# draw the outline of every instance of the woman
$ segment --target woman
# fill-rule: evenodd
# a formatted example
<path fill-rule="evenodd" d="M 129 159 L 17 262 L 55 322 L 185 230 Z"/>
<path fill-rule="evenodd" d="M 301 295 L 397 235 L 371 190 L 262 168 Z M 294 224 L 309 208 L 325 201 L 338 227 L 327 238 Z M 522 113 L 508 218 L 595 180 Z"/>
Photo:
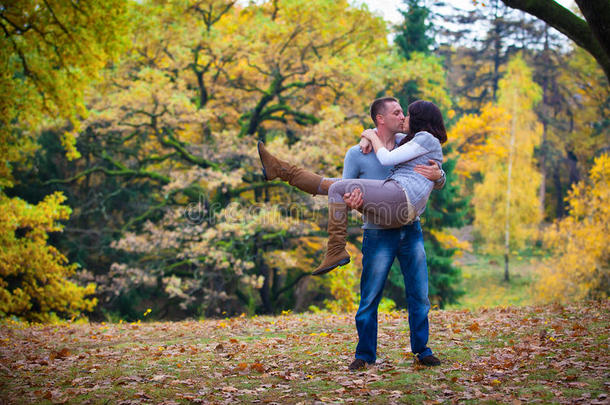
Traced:
<path fill-rule="evenodd" d="M 409 105 L 407 115 L 404 120 L 403 129 L 407 134 L 398 146 L 391 151 L 387 150 L 374 130 L 365 130 L 361 136 L 371 143 L 381 164 L 387 166 L 393 166 L 387 180 L 368 180 L 356 179 L 346 180 L 326 179 L 285 162 L 278 160 L 266 151 L 263 144 L 259 141 L 259 153 L 263 166 L 263 174 L 267 180 L 279 177 L 304 191 L 314 194 L 323 193 L 328 189 L 329 207 L 329 218 L 328 227 L 329 237 L 325 259 L 312 274 L 320 275 L 349 262 L 349 255 L 345 249 L 347 230 L 347 207 L 343 200 L 343 194 L 359 187 L 362 192 L 363 204 L 361 210 L 378 225 L 393 228 L 408 224 L 422 214 L 433 186 L 432 182 L 413 170 L 415 166 L 432 160 L 440 164 L 443 158 L 441 144 L 446 141 L 447 137 L 442 115 L 437 106 L 430 102 L 420 100 Z M 366 149 L 366 141 L 361 144 Z"/>

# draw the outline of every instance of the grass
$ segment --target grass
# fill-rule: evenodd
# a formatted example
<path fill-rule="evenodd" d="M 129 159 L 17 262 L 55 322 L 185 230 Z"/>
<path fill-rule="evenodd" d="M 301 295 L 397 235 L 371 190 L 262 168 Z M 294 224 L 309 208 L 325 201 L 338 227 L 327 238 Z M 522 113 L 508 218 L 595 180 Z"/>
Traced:
<path fill-rule="evenodd" d="M 349 372 L 346 367 L 352 359 L 356 341 L 353 314 L 335 315 L 326 313 L 179 322 L 147 322 L 139 324 L 97 324 L 27 325 L 6 320 L 0 328 L 0 403 L 32 404 L 71 403 L 161 403 L 170 404 L 255 402 L 304 403 L 513 403 L 539 401 L 551 403 L 604 401 L 608 395 L 607 366 L 610 362 L 607 327 L 610 316 L 610 302 L 590 302 L 565 306 L 508 306 L 475 310 L 461 309 L 432 311 L 430 315 L 431 335 L 430 345 L 444 363 L 438 368 L 425 368 L 415 363 L 408 347 L 408 321 L 406 312 L 394 312 L 380 315 L 378 363 L 362 372 Z"/>
<path fill-rule="evenodd" d="M 462 283 L 460 287 L 465 291 L 465 295 L 460 298 L 458 303 L 448 305 L 448 309 L 464 309 L 475 310 L 481 308 L 489 308 L 509 306 L 525 306 L 534 304 L 532 290 L 534 279 L 534 269 L 537 258 L 529 256 L 518 256 L 511 258 L 509 273 L 509 282 L 504 282 L 504 265 L 503 258 L 499 256 L 470 255 L 457 262 L 462 271 Z"/>

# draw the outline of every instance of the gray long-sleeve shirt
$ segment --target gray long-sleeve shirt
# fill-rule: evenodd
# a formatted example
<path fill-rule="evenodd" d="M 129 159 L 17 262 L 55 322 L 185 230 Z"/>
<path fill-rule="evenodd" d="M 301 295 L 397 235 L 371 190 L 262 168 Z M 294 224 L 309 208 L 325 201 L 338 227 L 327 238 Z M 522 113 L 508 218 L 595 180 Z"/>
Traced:
<path fill-rule="evenodd" d="M 392 166 L 383 166 L 379 161 L 375 153 L 371 153 L 365 154 L 361 152 L 357 144 L 348 150 L 345 156 L 342 179 L 353 179 L 358 178 L 363 179 L 384 180 L 391 176 Z M 380 229 L 380 227 L 371 223 L 364 218 L 363 229 Z M 445 176 L 434 183 L 434 189 L 440 189 L 444 187 L 445 181 Z M 405 136 L 399 133 L 396 137 L 396 146 Z M 422 164 L 428 164 L 427 161 Z"/>

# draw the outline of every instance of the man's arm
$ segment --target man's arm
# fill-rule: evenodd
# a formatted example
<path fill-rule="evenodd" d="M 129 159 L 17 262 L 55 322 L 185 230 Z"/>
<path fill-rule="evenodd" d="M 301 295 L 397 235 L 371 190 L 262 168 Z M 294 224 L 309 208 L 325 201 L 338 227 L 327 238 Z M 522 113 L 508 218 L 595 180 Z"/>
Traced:
<path fill-rule="evenodd" d="M 362 154 L 358 149 L 350 148 L 345 155 L 343 171 L 343 179 L 352 179 L 359 178 L 361 172 L 358 163 L 358 154 Z M 357 189 L 350 193 L 346 193 L 343 197 L 346 204 L 349 208 L 359 210 L 363 203 L 361 190 Z"/>
<path fill-rule="evenodd" d="M 345 179 L 352 179 L 360 177 L 360 169 L 357 163 L 358 156 L 356 154 L 361 153 L 356 149 L 350 148 L 345 155 L 344 162 L 342 178 Z"/>
<path fill-rule="evenodd" d="M 441 189 L 444 187 L 446 180 L 445 172 L 441 168 L 440 164 L 432 160 L 429 160 L 429 165 L 415 165 L 414 171 L 422 175 L 428 179 L 434 182 L 434 189 Z"/>

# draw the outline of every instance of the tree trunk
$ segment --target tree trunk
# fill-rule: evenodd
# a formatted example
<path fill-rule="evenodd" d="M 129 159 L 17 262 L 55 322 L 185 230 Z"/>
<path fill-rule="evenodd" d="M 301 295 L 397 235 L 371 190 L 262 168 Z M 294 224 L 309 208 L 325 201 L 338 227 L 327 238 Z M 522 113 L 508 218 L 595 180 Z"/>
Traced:
<path fill-rule="evenodd" d="M 546 165 L 546 158 L 545 154 L 546 154 L 545 148 L 546 128 L 546 124 L 544 124 L 543 128 L 542 153 L 540 163 L 541 183 L 539 189 L 539 203 L 541 216 L 544 220 L 545 212 L 545 207 L 546 185 L 546 178 L 547 174 Z"/>
<path fill-rule="evenodd" d="M 575 0 L 578 6 L 586 20 L 594 36 L 600 44 L 606 55 L 610 56 L 610 1 L 606 0 Z"/>
<path fill-rule="evenodd" d="M 496 97 L 498 89 L 498 83 L 500 79 L 499 69 L 501 64 L 501 58 L 500 54 L 502 45 L 502 39 L 500 33 L 500 25 L 498 13 L 498 4 L 495 5 L 494 26 L 494 68 L 492 88 L 493 96 L 493 100 L 496 101 L 497 99 Z"/>
<path fill-rule="evenodd" d="M 270 296 L 270 286 L 271 284 L 269 268 L 268 267 L 262 258 L 262 251 L 257 248 L 256 257 L 256 263 L 260 273 L 264 279 L 263 284 L 260 290 L 260 294 L 263 307 L 263 311 L 266 315 L 272 312 L 272 308 Z"/>
<path fill-rule="evenodd" d="M 563 188 L 561 178 L 561 171 L 559 165 L 555 165 L 553 175 L 554 185 L 555 189 L 556 203 L 556 218 L 561 218 L 565 215 L 564 208 L 564 203 Z"/>
<path fill-rule="evenodd" d="M 516 124 L 514 114 L 511 120 L 511 131 L 509 148 L 508 159 L 507 180 L 506 203 L 505 239 L 505 251 L 504 256 L 505 262 L 504 281 L 509 282 L 509 265 L 510 243 L 510 224 L 511 192 L 511 185 L 512 169 L 514 150 Z"/>
<path fill-rule="evenodd" d="M 504 280 L 505 282 L 509 282 L 510 281 L 509 274 L 509 255 L 507 250 L 504 255 L 504 264 L 505 262 L 504 271 Z"/>
<path fill-rule="evenodd" d="M 539 199 L 541 218 L 544 219 L 545 209 L 546 185 L 546 180 L 547 172 L 546 161 L 548 150 L 547 140 L 548 122 L 548 116 L 549 112 L 547 107 L 550 103 L 548 101 L 549 74 L 545 72 L 543 76 L 542 85 L 543 94 L 542 111 L 542 115 L 541 119 L 543 127 L 542 139 L 540 149 L 540 162 L 541 182 L 539 190 Z M 550 67 L 548 24 L 545 24 L 544 33 L 545 37 L 543 57 L 543 61 Z"/>
<path fill-rule="evenodd" d="M 568 188 L 571 188 L 573 184 L 578 183 L 581 179 L 580 172 L 578 166 L 578 160 L 575 154 L 571 151 L 567 151 L 567 159 L 566 159 L 569 171 L 569 184 Z"/>

